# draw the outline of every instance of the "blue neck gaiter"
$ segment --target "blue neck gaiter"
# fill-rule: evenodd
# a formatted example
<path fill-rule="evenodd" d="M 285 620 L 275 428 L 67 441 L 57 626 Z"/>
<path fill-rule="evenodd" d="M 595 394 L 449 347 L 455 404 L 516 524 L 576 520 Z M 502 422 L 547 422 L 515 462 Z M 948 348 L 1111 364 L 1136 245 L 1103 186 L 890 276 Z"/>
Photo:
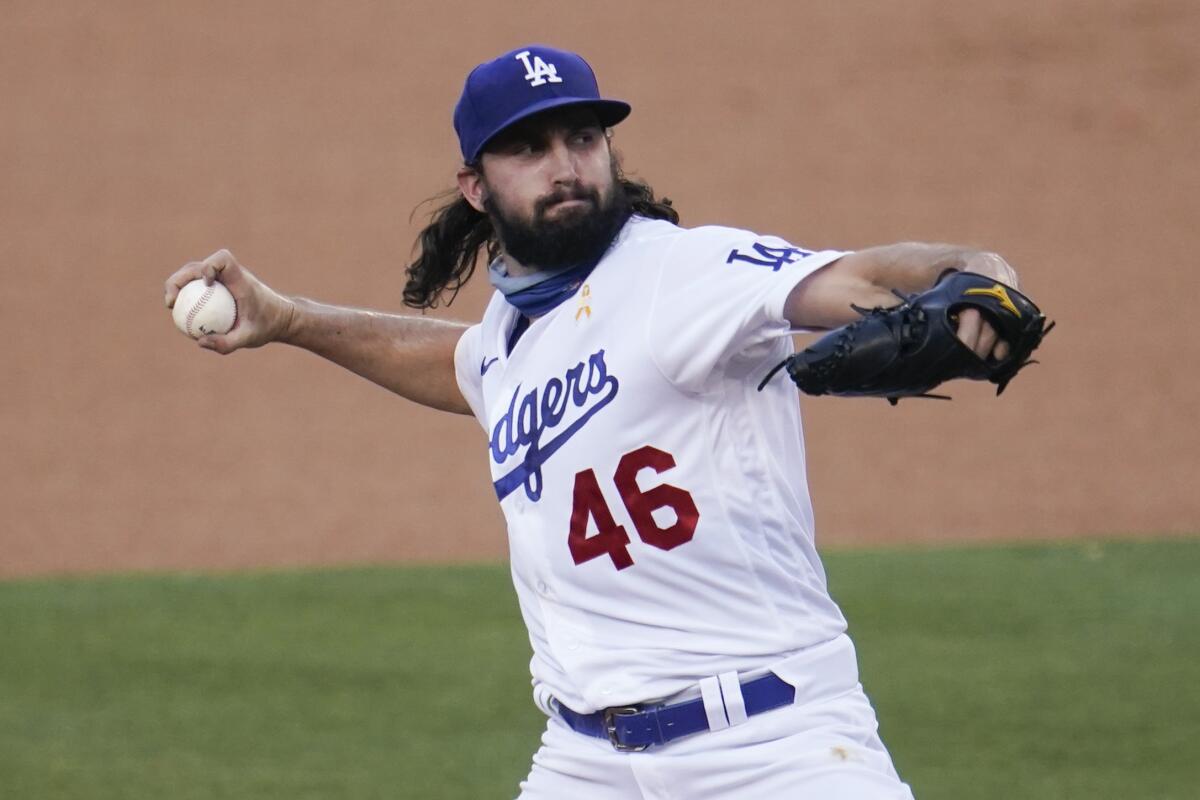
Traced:
<path fill-rule="evenodd" d="M 574 294 L 591 273 L 599 261 L 592 261 L 556 272 L 539 272 L 531 275 L 518 277 L 509 275 L 501 257 L 492 262 L 488 267 L 489 280 L 496 289 L 503 293 L 508 301 L 527 317 L 536 317 L 546 314 Z"/>

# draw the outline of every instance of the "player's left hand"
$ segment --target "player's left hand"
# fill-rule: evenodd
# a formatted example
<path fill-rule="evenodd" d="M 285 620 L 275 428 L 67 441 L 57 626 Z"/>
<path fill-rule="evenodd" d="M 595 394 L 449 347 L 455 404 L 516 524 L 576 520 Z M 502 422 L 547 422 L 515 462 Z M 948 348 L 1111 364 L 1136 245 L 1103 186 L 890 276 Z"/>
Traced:
<path fill-rule="evenodd" d="M 959 312 L 956 332 L 959 339 L 979 357 L 985 360 L 1003 361 L 1010 352 L 1010 344 L 999 339 L 996 330 L 977 309 L 969 308 Z M 978 253 L 967 260 L 964 270 L 990 277 L 1014 289 L 1019 289 L 1019 281 L 1015 269 L 996 253 Z"/>
<path fill-rule="evenodd" d="M 946 274 L 932 287 L 920 294 L 902 295 L 902 304 L 887 308 L 860 309 L 860 320 L 832 331 L 802 351 L 788 357 L 762 380 L 761 390 L 777 370 L 784 367 L 797 386 L 807 394 L 882 397 L 893 403 L 904 397 L 933 396 L 930 391 L 947 380 L 965 378 L 994 382 L 1000 394 L 1016 374 L 1033 361 L 1030 356 L 1053 326 L 1031 300 L 1016 289 L 1002 284 L 992 275 L 956 271 Z M 965 312 L 973 307 L 1004 335 L 1007 357 L 1003 360 L 984 359 L 977 350 L 966 350 L 962 342 Z M 984 334 L 980 324 L 974 337 L 977 348 Z"/>

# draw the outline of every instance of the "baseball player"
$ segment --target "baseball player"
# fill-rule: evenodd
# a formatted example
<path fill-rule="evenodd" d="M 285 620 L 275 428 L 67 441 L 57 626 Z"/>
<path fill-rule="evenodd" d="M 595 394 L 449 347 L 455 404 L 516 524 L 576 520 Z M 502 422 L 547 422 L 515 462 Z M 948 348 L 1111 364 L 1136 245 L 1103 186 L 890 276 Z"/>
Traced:
<path fill-rule="evenodd" d="M 513 582 L 530 639 L 534 699 L 549 721 L 520 796 L 527 799 L 800 798 L 862 800 L 911 797 L 878 737 L 875 714 L 858 681 L 855 653 L 817 554 L 796 391 L 786 380 L 755 386 L 769 368 L 792 352 L 790 332 L 838 327 L 858 318 L 853 308 L 894 305 L 893 289 L 912 293 L 932 286 L 947 270 L 970 270 L 1015 285 L 1017 276 L 1000 256 L 947 245 L 899 244 L 852 252 L 808 249 L 777 237 L 724 227 L 682 228 L 670 203 L 623 174 L 611 147 L 611 130 L 631 112 L 628 104 L 601 96 L 592 70 L 578 54 L 529 45 L 477 66 L 468 76 L 453 116 L 463 158 L 456 194 L 421 234 L 419 256 L 409 268 L 405 299 L 412 306 L 429 307 L 468 280 L 480 249 L 489 253 L 488 277 L 496 290 L 480 322 L 472 325 L 331 306 L 274 292 L 224 250 L 180 268 L 165 284 L 168 307 L 183 284 L 198 277 L 224 282 L 239 302 L 239 323 L 226 335 L 201 338 L 200 346 L 222 353 L 278 341 L 305 348 L 418 403 L 477 418 L 486 439 L 485 455 L 508 528 Z M 1007 345 L 977 313 L 963 312 L 957 335 L 982 358 L 1003 356 Z"/>

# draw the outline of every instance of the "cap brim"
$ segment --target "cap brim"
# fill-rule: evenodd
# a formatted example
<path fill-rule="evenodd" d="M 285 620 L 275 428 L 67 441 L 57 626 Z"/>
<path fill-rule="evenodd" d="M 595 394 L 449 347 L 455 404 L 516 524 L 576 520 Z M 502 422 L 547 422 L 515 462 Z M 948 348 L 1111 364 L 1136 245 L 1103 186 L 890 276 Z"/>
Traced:
<path fill-rule="evenodd" d="M 537 114 L 553 109 L 571 106 L 585 106 L 593 109 L 604 127 L 611 127 L 623 121 L 631 112 L 631 105 L 622 101 L 607 99 L 568 97 L 553 97 L 524 108 L 518 113 L 503 121 L 483 139 L 470 158 L 470 163 L 476 162 L 488 143 L 510 126 Z"/>

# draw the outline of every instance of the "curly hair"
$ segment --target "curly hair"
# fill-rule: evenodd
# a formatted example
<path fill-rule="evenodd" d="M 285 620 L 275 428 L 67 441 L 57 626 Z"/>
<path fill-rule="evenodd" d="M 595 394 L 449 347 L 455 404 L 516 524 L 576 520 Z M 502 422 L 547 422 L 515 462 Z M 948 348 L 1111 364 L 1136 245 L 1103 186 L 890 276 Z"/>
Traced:
<path fill-rule="evenodd" d="M 497 257 L 501 244 L 487 215 L 474 209 L 457 189 L 451 189 L 424 202 L 441 204 L 430 214 L 430 222 L 420 233 L 414 246 L 415 258 L 406 270 L 407 280 L 403 293 L 404 303 L 413 308 L 435 308 L 442 300 L 448 306 L 474 273 L 481 249 L 489 261 Z M 656 198 L 654 191 L 647 183 L 627 178 L 614 160 L 618 185 L 625 194 L 632 214 L 678 223 L 679 215 L 668 198 Z"/>

